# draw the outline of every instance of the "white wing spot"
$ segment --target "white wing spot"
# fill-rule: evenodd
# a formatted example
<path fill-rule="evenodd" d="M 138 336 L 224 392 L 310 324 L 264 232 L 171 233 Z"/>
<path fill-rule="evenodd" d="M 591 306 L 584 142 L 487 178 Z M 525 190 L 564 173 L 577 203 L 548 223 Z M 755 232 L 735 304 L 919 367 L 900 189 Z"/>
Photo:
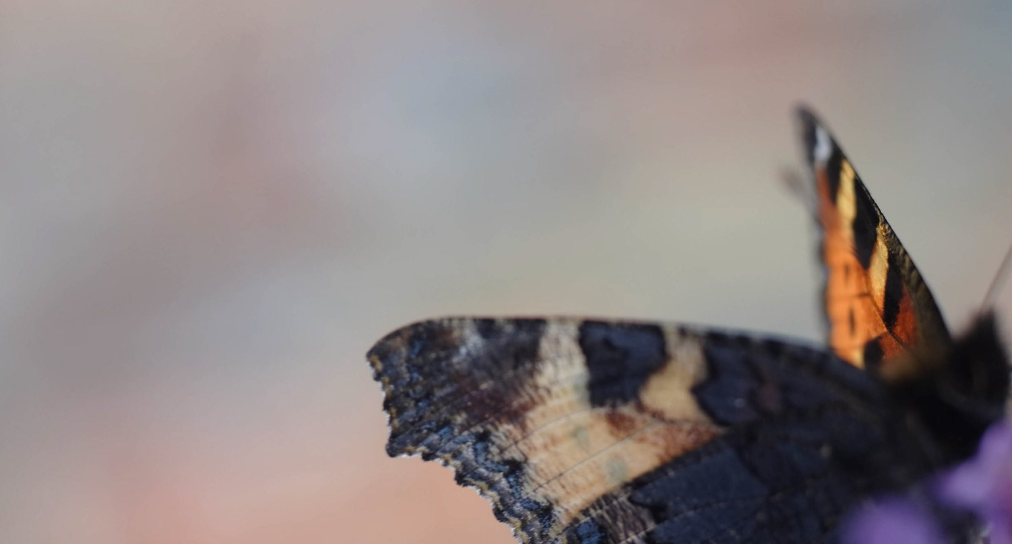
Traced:
<path fill-rule="evenodd" d="M 830 137 L 827 133 L 821 126 L 817 126 L 815 132 L 816 142 L 815 140 L 814 156 L 815 162 L 824 163 L 829 159 L 832 148 Z"/>

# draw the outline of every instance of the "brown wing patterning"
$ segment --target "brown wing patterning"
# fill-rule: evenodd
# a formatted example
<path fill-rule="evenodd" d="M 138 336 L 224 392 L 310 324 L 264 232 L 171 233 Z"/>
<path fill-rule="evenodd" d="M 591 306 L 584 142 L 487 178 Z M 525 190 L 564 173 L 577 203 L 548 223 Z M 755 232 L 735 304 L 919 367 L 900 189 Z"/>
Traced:
<path fill-rule="evenodd" d="M 399 329 L 378 342 L 368 355 L 376 379 L 382 383 L 391 429 L 387 450 L 390 455 L 418 454 L 454 467 L 458 484 L 474 487 L 492 502 L 496 517 L 512 526 L 517 537 L 527 544 L 652 544 L 816 542 L 831 533 L 840 515 L 873 485 L 881 485 L 909 471 L 880 472 L 867 463 L 891 460 L 880 409 L 882 390 L 870 375 L 842 362 L 830 353 L 778 341 L 669 325 L 564 319 L 459 319 L 425 321 Z M 853 474 L 833 469 L 836 462 L 864 469 Z"/>
<path fill-rule="evenodd" d="M 805 156 L 813 174 L 817 192 L 817 217 L 822 230 L 821 258 L 825 268 L 824 304 L 829 326 L 829 345 L 842 358 L 859 367 L 875 366 L 899 360 L 908 352 L 919 348 L 949 345 L 951 339 L 937 305 L 917 269 L 847 158 L 824 125 L 809 111 L 802 109 L 799 113 Z"/>
<path fill-rule="evenodd" d="M 383 384 L 391 427 L 389 454 L 421 454 L 424 459 L 438 459 L 456 469 L 458 483 L 475 487 L 493 503 L 496 517 L 511 525 L 524 542 L 548 542 L 593 502 L 626 482 L 713 438 L 721 430 L 701 412 L 690 390 L 705 374 L 699 340 L 671 328 L 638 324 L 614 325 L 576 320 L 520 320 L 450 319 L 419 323 L 396 331 L 378 343 L 368 355 L 377 379 Z"/>

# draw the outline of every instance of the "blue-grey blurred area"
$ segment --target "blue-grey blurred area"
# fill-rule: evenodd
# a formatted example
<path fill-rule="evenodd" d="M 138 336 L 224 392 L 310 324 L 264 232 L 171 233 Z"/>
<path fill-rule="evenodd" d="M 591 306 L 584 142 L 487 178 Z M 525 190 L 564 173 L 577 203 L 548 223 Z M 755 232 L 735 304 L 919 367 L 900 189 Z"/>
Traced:
<path fill-rule="evenodd" d="M 455 486 L 446 468 L 384 455 L 385 418 L 363 354 L 379 336 L 411 320 L 445 314 L 563 314 L 667 319 L 761 330 L 821 342 L 812 219 L 782 179 L 800 164 L 790 114 L 797 101 L 809 103 L 825 116 L 926 277 L 955 330 L 972 318 L 1012 236 L 1012 10 L 1009 1 L 708 2 L 345 1 L 0 1 L 0 339 L 0 541 L 25 544 L 328 543 L 505 544 L 513 540 L 478 495 Z M 1012 339 L 1011 286 L 997 301 Z"/>

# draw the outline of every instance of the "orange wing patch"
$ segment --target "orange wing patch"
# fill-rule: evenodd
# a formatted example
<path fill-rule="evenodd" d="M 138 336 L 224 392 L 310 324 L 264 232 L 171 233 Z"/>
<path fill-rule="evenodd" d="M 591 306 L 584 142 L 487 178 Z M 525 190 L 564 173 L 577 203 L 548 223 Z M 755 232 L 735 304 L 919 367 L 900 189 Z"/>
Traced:
<path fill-rule="evenodd" d="M 898 360 L 909 351 L 951 342 L 950 336 L 935 302 L 916 267 L 873 200 L 850 162 L 825 128 L 810 112 L 802 110 L 800 114 L 806 155 L 815 178 L 817 217 L 823 233 L 821 255 L 826 274 L 824 302 L 829 325 L 829 345 L 837 355 L 858 367 L 875 367 Z"/>

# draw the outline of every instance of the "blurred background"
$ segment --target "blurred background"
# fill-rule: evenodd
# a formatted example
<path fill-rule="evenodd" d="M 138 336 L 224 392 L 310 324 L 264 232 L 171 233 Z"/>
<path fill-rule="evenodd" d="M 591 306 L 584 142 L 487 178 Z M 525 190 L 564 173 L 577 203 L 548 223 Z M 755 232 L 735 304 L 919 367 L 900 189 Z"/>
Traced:
<path fill-rule="evenodd" d="M 784 172 L 800 164 L 789 110 L 802 100 L 825 116 L 930 283 L 954 330 L 965 326 L 1012 239 L 1012 8 L 1006 0 L 957 3 L 919 0 L 729 2 L 321 1 L 0 1 L 0 339 L 0 541 L 25 544 L 326 543 L 508 544 L 513 539 L 474 492 L 456 487 L 447 468 L 384 455 L 385 418 L 363 354 L 383 333 L 417 318 L 448 314 L 562 314 L 666 319 L 761 330 L 820 342 L 813 232 L 807 212 L 782 183 Z M 997 303 L 1007 317 L 1012 311 L 1011 286 Z"/>

